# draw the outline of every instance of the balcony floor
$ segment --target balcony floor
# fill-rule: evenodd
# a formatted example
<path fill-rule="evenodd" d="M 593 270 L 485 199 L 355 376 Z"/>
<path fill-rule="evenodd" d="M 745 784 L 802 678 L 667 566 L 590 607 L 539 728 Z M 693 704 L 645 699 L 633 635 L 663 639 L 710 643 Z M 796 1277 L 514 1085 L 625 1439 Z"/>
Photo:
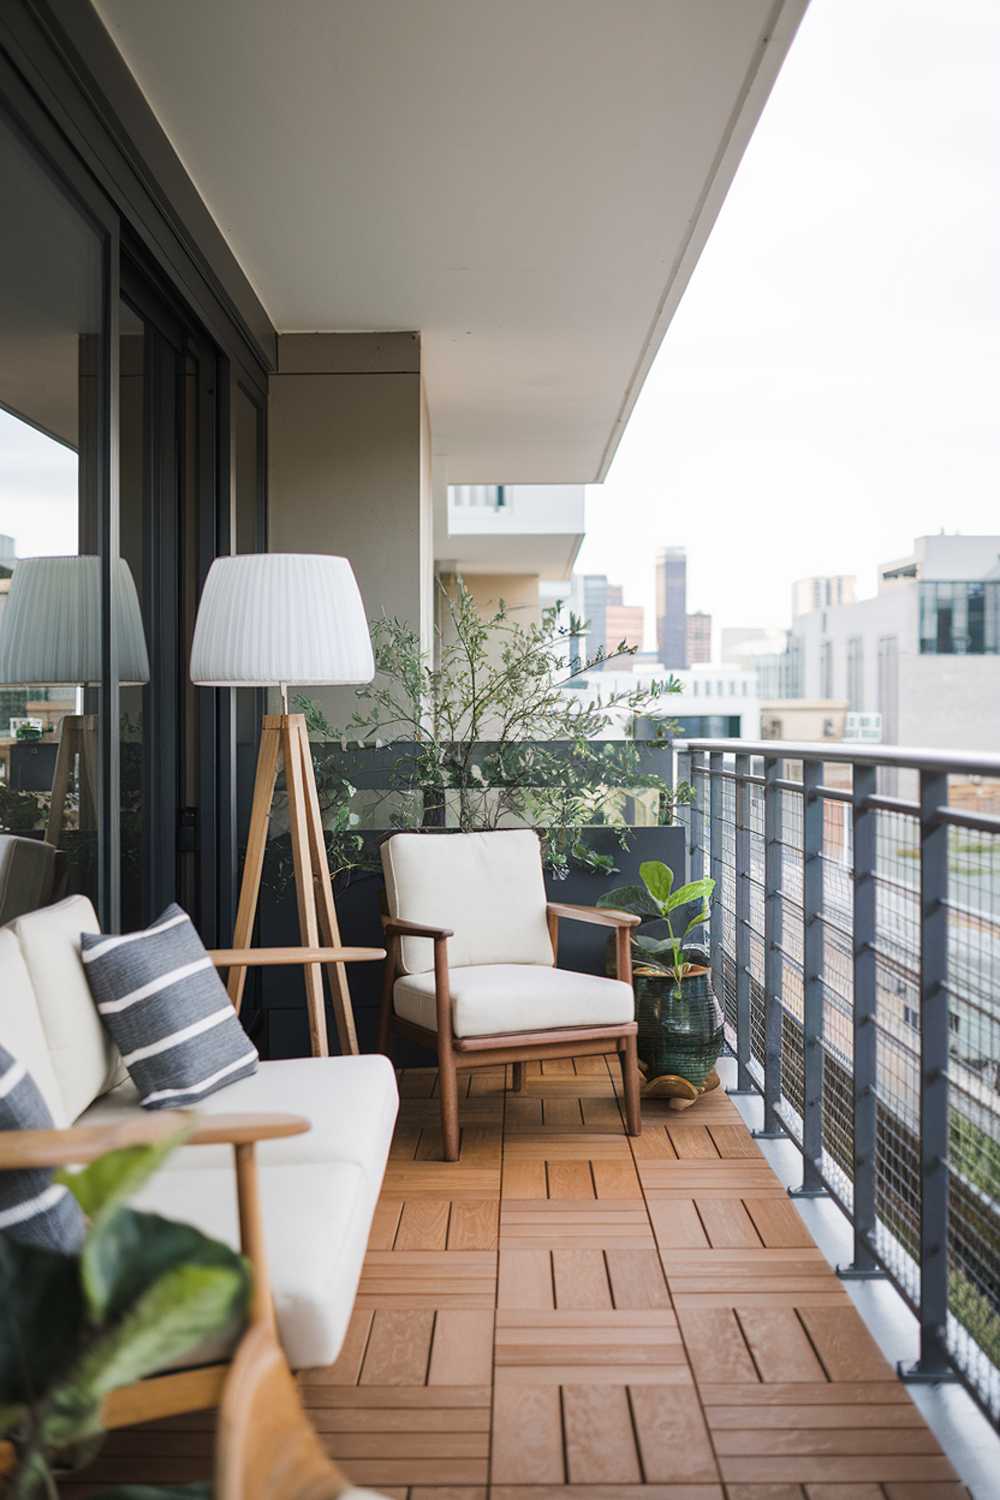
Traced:
<path fill-rule="evenodd" d="M 967 1493 L 751 1137 L 732 1101 L 720 1090 L 681 1115 L 654 1101 L 644 1106 L 644 1135 L 632 1142 L 623 1133 L 614 1079 L 603 1059 L 529 1065 L 524 1093 L 511 1093 L 500 1071 L 473 1074 L 462 1102 L 463 1152 L 459 1165 L 441 1163 L 434 1071 L 403 1072 L 400 1120 L 346 1347 L 335 1367 L 305 1372 L 300 1383 L 313 1420 L 354 1480 L 407 1500 L 539 1500 L 563 1494 L 585 1500 L 950 1500 Z M 207 1416 L 113 1436 L 87 1480 L 180 1482 L 206 1474 L 211 1443 Z"/>

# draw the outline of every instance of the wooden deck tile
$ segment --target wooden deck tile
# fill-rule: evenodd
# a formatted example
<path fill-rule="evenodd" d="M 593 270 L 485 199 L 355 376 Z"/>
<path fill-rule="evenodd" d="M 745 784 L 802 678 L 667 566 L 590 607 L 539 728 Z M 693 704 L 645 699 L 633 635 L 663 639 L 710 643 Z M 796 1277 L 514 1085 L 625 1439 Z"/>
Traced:
<path fill-rule="evenodd" d="M 891 1370 L 728 1097 L 717 1089 L 681 1115 L 661 1100 L 643 1101 L 643 1134 L 632 1141 L 623 1130 L 618 1063 L 597 1057 L 527 1065 L 524 1091 L 512 1094 L 510 1068 L 478 1069 L 460 1079 L 461 1161 L 442 1162 L 436 1071 L 402 1073 L 400 1119 L 343 1350 L 333 1365 L 299 1372 L 298 1386 L 323 1443 L 356 1482 L 395 1500 L 969 1500 L 907 1391 Z M 215 1417 L 203 1412 L 114 1435 L 93 1468 L 61 1490 L 66 1500 L 87 1500 L 114 1482 L 179 1484 L 211 1473 Z"/>

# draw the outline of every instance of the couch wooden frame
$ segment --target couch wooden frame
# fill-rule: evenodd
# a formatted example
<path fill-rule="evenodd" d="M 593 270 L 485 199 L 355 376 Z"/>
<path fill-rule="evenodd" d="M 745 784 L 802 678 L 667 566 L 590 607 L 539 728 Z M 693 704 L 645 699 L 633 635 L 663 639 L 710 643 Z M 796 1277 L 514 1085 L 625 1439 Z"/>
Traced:
<path fill-rule="evenodd" d="M 109 1430 L 219 1406 L 231 1367 L 245 1346 L 253 1353 L 253 1367 L 268 1371 L 267 1382 L 283 1382 L 275 1363 L 286 1363 L 278 1345 L 267 1267 L 256 1150 L 257 1142 L 305 1133 L 310 1127 L 308 1120 L 294 1115 L 262 1112 L 198 1116 L 196 1111 L 138 1112 L 131 1118 L 106 1124 L 76 1125 L 64 1129 L 0 1131 L 0 1170 L 82 1165 L 112 1150 L 158 1142 L 192 1121 L 197 1120 L 186 1146 L 229 1144 L 234 1150 L 241 1248 L 253 1268 L 253 1288 L 247 1329 L 232 1360 L 147 1378 L 112 1392 L 105 1400 L 100 1421 Z M 216 950 L 210 954 L 216 968 L 305 964 L 340 964 L 383 959 L 386 950 L 376 948 L 297 948 Z M 0 1440 L 0 1476 L 9 1471 L 14 1458 L 11 1445 Z M 334 1470 L 330 1495 L 340 1494 L 348 1482 Z M 240 1376 L 239 1390 L 250 1389 Z M 232 1397 L 238 1410 L 242 1398 Z"/>
<path fill-rule="evenodd" d="M 440 1106 L 444 1161 L 458 1161 L 460 1140 L 457 1078 L 460 1071 L 513 1064 L 513 1089 L 522 1089 L 525 1061 L 618 1053 L 622 1074 L 627 1134 L 637 1137 L 641 1132 L 636 1022 L 496 1034 L 463 1038 L 456 1037 L 453 1031 L 447 946 L 453 930 L 410 922 L 402 917 L 383 917 L 388 951 L 379 1020 L 378 1050 L 390 1056 L 392 1030 L 438 1052 Z M 426 1029 L 395 1014 L 393 999 L 394 985 L 401 974 L 400 947 L 403 937 L 420 937 L 433 941 L 437 1030 Z M 581 921 L 614 929 L 616 941 L 616 971 L 618 978 L 632 985 L 631 929 L 639 924 L 638 916 L 615 910 L 549 901 L 546 910 L 554 964 L 558 956 L 558 932 L 560 919 Z"/>

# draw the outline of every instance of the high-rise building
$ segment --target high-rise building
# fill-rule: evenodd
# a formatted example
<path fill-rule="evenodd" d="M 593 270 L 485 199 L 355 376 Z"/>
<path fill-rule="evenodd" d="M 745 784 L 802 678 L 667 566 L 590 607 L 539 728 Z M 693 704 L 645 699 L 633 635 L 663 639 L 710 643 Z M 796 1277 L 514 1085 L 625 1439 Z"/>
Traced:
<path fill-rule="evenodd" d="M 667 668 L 680 669 L 687 667 L 687 629 L 686 550 L 677 546 L 660 549 L 657 555 L 656 570 L 657 643 L 660 662 Z"/>
<path fill-rule="evenodd" d="M 798 580 L 793 584 L 792 603 L 792 619 L 818 610 L 854 603 L 856 595 L 856 577 L 852 575 L 823 575 Z"/>
<path fill-rule="evenodd" d="M 585 624 L 585 653 L 588 658 L 592 658 L 602 649 L 606 649 L 607 641 L 607 603 L 609 586 L 607 575 L 588 574 L 583 576 L 582 584 L 583 612 Z"/>
<path fill-rule="evenodd" d="M 709 663 L 712 658 L 712 616 L 703 610 L 687 614 L 687 633 L 686 637 L 687 665 L 692 666 Z"/>
<path fill-rule="evenodd" d="M 623 642 L 635 651 L 641 651 L 644 637 L 644 609 L 640 606 L 609 602 L 606 608 L 607 649 L 612 652 Z M 614 666 L 616 670 L 632 670 L 634 657 L 621 657 L 615 661 Z"/>

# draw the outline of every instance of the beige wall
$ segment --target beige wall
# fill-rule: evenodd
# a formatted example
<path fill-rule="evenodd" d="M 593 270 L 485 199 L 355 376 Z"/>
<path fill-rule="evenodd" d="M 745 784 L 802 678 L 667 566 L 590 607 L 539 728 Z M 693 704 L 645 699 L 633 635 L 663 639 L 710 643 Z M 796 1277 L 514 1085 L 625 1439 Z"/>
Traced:
<path fill-rule="evenodd" d="M 474 600 L 481 615 L 488 616 L 494 614 L 502 598 L 517 621 L 527 625 L 541 622 L 541 609 L 539 591 L 539 576 L 532 574 L 477 574 L 463 575 L 464 584 Z M 435 613 L 437 627 L 446 638 L 448 631 L 447 613 L 440 595 L 440 587 L 452 594 L 457 586 L 455 574 L 441 573 L 438 578 L 438 594 Z"/>
<path fill-rule="evenodd" d="M 326 552 L 346 556 L 353 565 L 369 617 L 390 613 L 412 622 L 429 646 L 432 600 L 430 433 L 421 375 L 419 337 L 415 334 L 289 334 L 278 336 L 278 372 L 271 378 L 268 441 L 269 481 L 269 545 L 272 551 Z M 312 693 L 336 722 L 348 718 L 355 702 L 352 689 L 321 689 Z"/>

